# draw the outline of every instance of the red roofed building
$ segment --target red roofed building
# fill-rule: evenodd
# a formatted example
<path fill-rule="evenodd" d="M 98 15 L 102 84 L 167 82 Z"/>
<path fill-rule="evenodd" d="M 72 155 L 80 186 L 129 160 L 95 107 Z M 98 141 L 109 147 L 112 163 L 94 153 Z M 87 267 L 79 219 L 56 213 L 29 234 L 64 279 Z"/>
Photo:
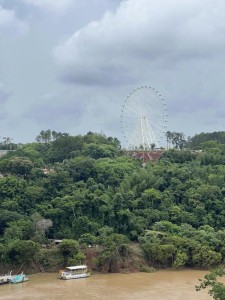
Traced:
<path fill-rule="evenodd" d="M 144 162 L 151 161 L 157 161 L 161 155 L 166 151 L 164 150 L 146 150 L 140 151 L 142 150 L 137 151 L 133 150 L 135 151 L 127 151 L 128 154 L 133 157 L 140 159 Z"/>

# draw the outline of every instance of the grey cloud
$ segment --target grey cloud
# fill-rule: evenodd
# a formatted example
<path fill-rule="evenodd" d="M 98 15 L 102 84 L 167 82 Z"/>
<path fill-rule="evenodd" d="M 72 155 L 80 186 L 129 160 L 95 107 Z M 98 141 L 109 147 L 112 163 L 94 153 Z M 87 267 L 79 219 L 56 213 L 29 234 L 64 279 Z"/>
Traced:
<path fill-rule="evenodd" d="M 23 2 L 27 4 L 35 6 L 42 9 L 58 13 L 63 13 L 67 10 L 73 5 L 74 1 L 75 0 L 16 0 L 22 2 Z"/>
<path fill-rule="evenodd" d="M 149 85 L 159 90 L 167 103 L 169 118 L 168 129 L 182 131 L 187 135 L 203 131 L 223 130 L 224 126 L 225 66 L 225 18 L 225 2 L 221 0 L 122 0 L 74 0 L 71 9 L 64 11 L 61 15 L 50 12 L 50 0 L 26 0 L 34 4 L 27 5 L 24 0 L 0 0 L 0 8 L 4 7 L 4 13 L 11 12 L 8 23 L 0 17 L 0 31 L 5 32 L 1 49 L 2 60 L 1 67 L 2 73 L 1 78 L 14 93 L 10 96 L 5 88 L 0 89 L 0 103 L 5 112 L 0 116 L 1 126 L 5 132 L 11 128 L 11 134 L 5 133 L 18 139 L 32 137 L 43 129 L 50 129 L 77 134 L 81 134 L 91 130 L 113 136 L 121 137 L 120 116 L 123 102 L 133 89 L 141 85 Z M 21 25 L 19 32 L 23 32 L 23 19 L 28 21 L 32 31 L 22 39 L 9 39 L 7 34 L 16 30 L 16 25 Z M 50 59 L 49 54 L 58 40 L 58 45 L 53 51 L 57 69 Z M 7 118 L 8 122 L 3 121 L 7 109 L 10 114 Z M 55 5 L 60 2 L 54 1 Z M 38 4 L 40 9 L 35 8 Z"/>
<path fill-rule="evenodd" d="M 59 66 L 63 80 L 72 83 L 100 85 L 112 84 L 120 72 L 121 77 L 135 80 L 143 71 L 143 66 L 150 68 L 153 63 L 155 67 L 163 69 L 168 66 L 184 61 L 190 61 L 207 58 L 212 58 L 218 55 L 223 55 L 223 51 L 225 44 L 225 39 L 224 35 L 225 23 L 224 15 L 225 11 L 225 3 L 221 1 L 216 2 L 212 0 L 187 1 L 183 2 L 177 0 L 173 1 L 171 0 L 167 1 L 163 0 L 155 1 L 143 0 L 128 0 L 122 2 L 115 13 L 107 13 L 101 20 L 91 23 L 82 29 L 76 32 L 62 44 L 58 46 L 54 49 L 54 56 Z"/>
<path fill-rule="evenodd" d="M 3 83 L 0 82 L 0 104 L 2 104 L 6 103 L 10 96 L 10 92 L 6 90 L 6 89 Z"/>
<path fill-rule="evenodd" d="M 26 112 L 22 115 L 27 119 L 31 119 L 38 123 L 42 123 L 45 125 L 54 125 L 59 124 L 66 121 L 71 121 L 71 119 L 75 119 L 77 120 L 81 118 L 85 110 L 83 104 L 78 102 L 56 105 L 58 104 L 54 105 L 54 103 L 48 104 L 42 104 L 36 105 L 31 108 Z"/>
<path fill-rule="evenodd" d="M 17 18 L 15 11 L 11 9 L 6 9 L 0 4 L 0 34 L 1 32 L 7 35 L 16 36 L 24 35 L 24 34 L 28 33 L 29 29 L 29 28 L 28 24 L 24 21 Z"/>
<path fill-rule="evenodd" d="M 10 127 L 9 120 L 11 117 L 10 112 L 6 109 L 7 101 L 9 101 L 11 94 L 6 88 L 4 84 L 0 81 L 0 117 L 0 126 L 2 133 L 5 128 L 6 128 L 6 130 Z"/>
<path fill-rule="evenodd" d="M 6 9 L 0 4 L 0 33 L 3 33 L 7 35 L 16 36 L 24 35 L 24 34 L 28 33 L 29 29 L 29 28 L 28 24 L 24 21 L 17 18 L 15 11 L 11 9 Z"/>
<path fill-rule="evenodd" d="M 5 92 L 0 90 L 0 104 L 2 104 L 6 102 L 9 97 L 9 94 Z"/>
<path fill-rule="evenodd" d="M 77 67 L 75 71 L 73 68 L 67 68 L 59 77 L 63 82 L 72 84 L 74 83 L 82 85 L 94 86 L 98 85 L 105 86 L 109 86 L 107 85 L 114 86 L 123 85 L 129 83 L 134 82 L 135 80 L 133 75 L 129 75 L 128 70 L 122 68 L 122 67 L 111 66 L 107 65 L 109 66 L 104 66 L 101 68 L 91 68 L 88 73 L 87 70 L 82 67 Z"/>

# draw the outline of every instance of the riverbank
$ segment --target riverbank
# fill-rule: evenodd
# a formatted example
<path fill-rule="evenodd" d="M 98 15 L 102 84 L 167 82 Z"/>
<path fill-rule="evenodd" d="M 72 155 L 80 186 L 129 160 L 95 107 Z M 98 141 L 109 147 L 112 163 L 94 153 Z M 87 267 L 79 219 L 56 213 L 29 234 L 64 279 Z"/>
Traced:
<path fill-rule="evenodd" d="M 58 249 L 58 246 L 52 246 L 48 248 L 42 248 L 39 253 L 37 257 L 28 263 L 23 263 L 19 265 L 12 262 L 5 263 L 1 262 L 0 267 L 1 273 L 5 273 L 12 270 L 15 275 L 23 270 L 26 274 L 32 274 L 48 272 L 58 272 L 59 269 L 63 269 L 65 266 L 65 261 Z M 153 268 L 149 268 L 139 248 L 138 244 L 133 244 L 129 246 L 129 250 L 124 256 L 117 259 L 114 266 L 113 273 L 130 273 L 142 271 L 154 270 Z M 97 259 L 102 252 L 103 252 L 103 248 L 99 246 L 95 247 L 86 247 L 82 249 L 82 254 L 83 252 L 85 258 L 85 262 L 90 270 L 93 272 L 108 273 L 106 267 L 105 269 L 103 263 L 100 268 L 97 263 Z"/>
<path fill-rule="evenodd" d="M 102 247 L 87 247 L 82 250 L 85 256 L 85 263 L 88 267 L 92 274 L 118 273 L 125 274 L 141 272 L 147 273 L 151 273 L 159 271 L 167 270 L 172 271 L 177 271 L 176 269 L 168 268 L 163 268 L 150 266 L 144 257 L 142 253 L 138 243 L 132 243 L 130 246 L 131 251 L 118 262 L 114 271 L 112 272 L 106 272 L 104 268 L 99 269 L 96 262 L 97 257 L 102 253 Z M 54 246 L 50 248 L 43 248 L 36 259 L 31 261 L 28 265 L 24 263 L 20 265 L 14 264 L 13 262 L 9 263 L 0 263 L 0 269 L 2 274 L 12 271 L 14 275 L 23 271 L 25 273 L 29 275 L 43 273 L 57 273 L 61 269 L 65 268 L 65 263 L 63 259 L 58 250 L 58 246 Z M 185 267 L 180 270 L 194 270 L 194 268 L 189 268 Z M 203 270 L 204 273 L 208 271 Z"/>

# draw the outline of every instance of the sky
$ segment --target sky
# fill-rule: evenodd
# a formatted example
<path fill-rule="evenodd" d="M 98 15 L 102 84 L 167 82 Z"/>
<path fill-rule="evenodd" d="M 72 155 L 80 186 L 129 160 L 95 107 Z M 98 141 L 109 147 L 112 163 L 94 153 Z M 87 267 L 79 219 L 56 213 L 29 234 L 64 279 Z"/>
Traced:
<path fill-rule="evenodd" d="M 121 111 L 128 94 L 138 87 L 147 85 L 158 90 L 166 102 L 168 113 L 168 124 L 166 130 L 181 132 L 187 137 L 203 132 L 225 131 L 225 4 L 225 0 L 14 0 L 0 0 L 0 137 L 11 137 L 15 143 L 33 142 L 40 131 L 49 129 L 74 135 L 85 134 L 89 131 L 100 133 L 117 138 L 125 144 L 121 126 Z"/>

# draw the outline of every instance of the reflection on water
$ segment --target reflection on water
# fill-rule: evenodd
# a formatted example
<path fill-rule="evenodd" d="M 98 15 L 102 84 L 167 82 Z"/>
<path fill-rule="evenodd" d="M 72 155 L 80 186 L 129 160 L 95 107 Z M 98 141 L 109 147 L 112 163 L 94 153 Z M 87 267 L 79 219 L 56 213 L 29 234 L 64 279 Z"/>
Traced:
<path fill-rule="evenodd" d="M 118 300 L 122 299 L 137 300 L 145 300 L 149 299 L 158 300 L 162 299 L 169 300 L 207 300 L 212 299 L 205 290 L 198 292 L 195 291 L 195 285 L 199 283 L 198 279 L 203 278 L 206 273 L 205 271 L 190 270 L 172 271 L 160 271 L 153 273 L 110 274 L 97 274 L 85 279 L 63 280 L 59 280 L 56 273 L 49 273 L 30 275 L 30 281 L 20 284 L 9 284 L 0 286 L 0 300 L 34 300 L 38 299 L 45 300 L 63 300 L 67 299 L 96 300 Z"/>

